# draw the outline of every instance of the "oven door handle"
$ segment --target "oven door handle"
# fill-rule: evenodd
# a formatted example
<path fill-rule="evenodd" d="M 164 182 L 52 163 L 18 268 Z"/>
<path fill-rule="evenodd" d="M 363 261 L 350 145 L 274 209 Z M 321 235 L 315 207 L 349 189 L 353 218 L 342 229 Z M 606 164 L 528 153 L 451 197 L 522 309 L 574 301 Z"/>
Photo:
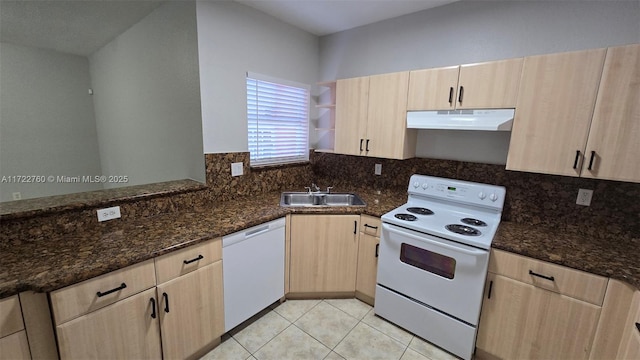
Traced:
<path fill-rule="evenodd" d="M 435 241 L 431 240 L 427 238 L 420 237 L 408 232 L 401 229 L 396 228 L 386 224 L 383 224 L 383 227 L 387 229 L 390 232 L 400 233 L 401 234 L 419 241 L 425 241 L 436 246 L 454 251 L 465 254 L 473 256 L 478 256 L 485 255 L 488 251 L 479 249 L 475 250 L 470 250 L 466 248 L 455 246 L 450 245 Z"/>

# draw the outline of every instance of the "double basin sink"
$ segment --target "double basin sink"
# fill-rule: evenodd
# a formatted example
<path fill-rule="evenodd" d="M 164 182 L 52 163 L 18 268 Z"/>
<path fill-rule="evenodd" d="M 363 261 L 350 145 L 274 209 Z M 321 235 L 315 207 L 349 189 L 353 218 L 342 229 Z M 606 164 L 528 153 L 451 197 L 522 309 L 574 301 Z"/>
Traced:
<path fill-rule="evenodd" d="M 328 207 L 333 206 L 337 207 L 352 206 L 366 206 L 366 204 L 358 195 L 351 193 L 346 193 L 302 192 L 283 192 L 281 195 L 280 206 L 287 207 L 319 207 L 324 206 Z"/>

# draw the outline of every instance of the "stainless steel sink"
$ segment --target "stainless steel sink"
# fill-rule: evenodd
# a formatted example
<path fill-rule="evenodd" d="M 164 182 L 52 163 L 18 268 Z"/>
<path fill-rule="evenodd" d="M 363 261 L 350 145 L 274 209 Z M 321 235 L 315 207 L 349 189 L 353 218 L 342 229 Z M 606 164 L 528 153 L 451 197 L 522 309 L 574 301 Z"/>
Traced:
<path fill-rule="evenodd" d="M 281 195 L 280 206 L 287 207 L 301 207 L 338 206 L 366 206 L 366 204 L 358 195 L 351 193 L 319 193 L 297 192 L 283 192 Z"/>

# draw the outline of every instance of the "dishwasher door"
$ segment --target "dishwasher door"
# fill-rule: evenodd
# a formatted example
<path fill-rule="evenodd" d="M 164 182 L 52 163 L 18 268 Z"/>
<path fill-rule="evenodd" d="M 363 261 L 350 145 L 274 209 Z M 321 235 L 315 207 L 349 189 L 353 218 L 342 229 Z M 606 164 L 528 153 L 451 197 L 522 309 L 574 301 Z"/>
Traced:
<path fill-rule="evenodd" d="M 284 296 L 285 240 L 285 219 L 282 218 L 229 235 L 222 237 L 223 249 L 224 307 L 225 321 L 225 332 L 229 331 Z"/>

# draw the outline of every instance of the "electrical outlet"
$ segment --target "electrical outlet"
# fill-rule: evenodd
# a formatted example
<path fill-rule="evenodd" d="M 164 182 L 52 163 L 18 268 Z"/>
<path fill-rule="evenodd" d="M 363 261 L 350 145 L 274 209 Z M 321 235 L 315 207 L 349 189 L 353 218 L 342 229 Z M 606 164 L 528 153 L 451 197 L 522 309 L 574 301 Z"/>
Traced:
<path fill-rule="evenodd" d="M 587 189 L 579 189 L 577 198 L 576 203 L 576 204 L 586 206 L 590 206 L 593 194 L 593 190 Z"/>
<path fill-rule="evenodd" d="M 21 200 L 21 192 L 13 192 L 12 195 L 13 200 Z"/>
<path fill-rule="evenodd" d="M 381 175 L 382 168 L 382 164 L 375 164 L 374 171 L 375 175 Z"/>
<path fill-rule="evenodd" d="M 234 177 L 243 175 L 243 162 L 237 162 L 231 164 L 231 175 Z"/>
<path fill-rule="evenodd" d="M 120 209 L 119 205 L 114 207 L 99 209 L 97 211 L 98 221 L 101 222 L 109 220 L 116 219 L 121 217 Z"/>

